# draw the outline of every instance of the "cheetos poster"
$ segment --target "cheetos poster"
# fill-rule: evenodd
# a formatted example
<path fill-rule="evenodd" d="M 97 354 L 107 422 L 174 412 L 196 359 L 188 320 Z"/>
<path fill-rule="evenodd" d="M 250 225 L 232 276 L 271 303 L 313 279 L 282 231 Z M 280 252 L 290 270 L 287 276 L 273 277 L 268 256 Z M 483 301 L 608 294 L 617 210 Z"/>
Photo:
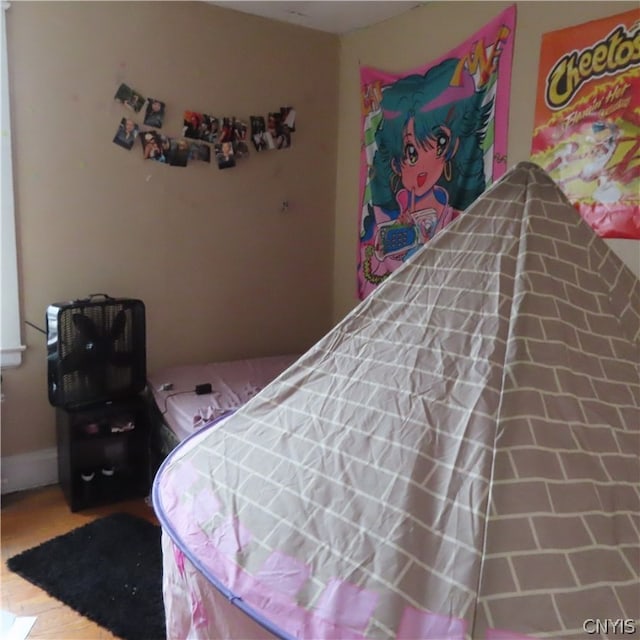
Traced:
<path fill-rule="evenodd" d="M 640 7 L 621 14 L 545 34 L 542 39 L 531 159 L 545 169 L 560 186 L 582 216 L 601 237 L 640 239 Z"/>

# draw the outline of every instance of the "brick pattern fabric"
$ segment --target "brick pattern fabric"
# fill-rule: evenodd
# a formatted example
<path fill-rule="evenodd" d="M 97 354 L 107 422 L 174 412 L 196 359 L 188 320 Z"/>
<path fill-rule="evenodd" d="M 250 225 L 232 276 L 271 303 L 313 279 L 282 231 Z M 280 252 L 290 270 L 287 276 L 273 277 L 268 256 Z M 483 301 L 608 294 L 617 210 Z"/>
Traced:
<path fill-rule="evenodd" d="M 194 568 L 278 636 L 309 638 L 411 638 L 584 637 L 584 620 L 638 617 L 640 537 L 639 282 L 578 215 L 555 184 L 537 165 L 519 164 L 384 283 L 283 374 L 217 428 L 203 432 L 177 449 L 156 479 L 153 500 L 166 530 Z M 165 557 L 167 618 L 171 632 L 186 638 L 193 631 L 183 610 L 195 604 L 172 553 Z M 200 579 L 197 597 L 207 606 Z"/>

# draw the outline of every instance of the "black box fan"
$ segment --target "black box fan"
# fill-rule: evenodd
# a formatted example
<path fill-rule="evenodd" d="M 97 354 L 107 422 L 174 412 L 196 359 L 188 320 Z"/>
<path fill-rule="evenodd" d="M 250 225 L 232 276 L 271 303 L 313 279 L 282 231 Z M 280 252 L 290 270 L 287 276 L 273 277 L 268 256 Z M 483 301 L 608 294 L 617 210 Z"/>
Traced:
<path fill-rule="evenodd" d="M 60 407 L 75 407 L 131 397 L 141 392 L 146 387 L 146 345 L 145 308 L 142 301 L 134 299 L 117 299 L 104 294 L 91 294 L 88 298 L 48 305 L 46 316 L 48 379 L 48 393 L 50 404 Z"/>

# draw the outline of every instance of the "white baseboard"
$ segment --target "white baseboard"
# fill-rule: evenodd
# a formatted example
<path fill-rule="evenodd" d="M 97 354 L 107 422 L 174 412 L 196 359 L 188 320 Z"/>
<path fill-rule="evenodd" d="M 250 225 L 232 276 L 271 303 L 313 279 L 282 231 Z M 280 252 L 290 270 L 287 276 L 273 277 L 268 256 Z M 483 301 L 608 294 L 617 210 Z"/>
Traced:
<path fill-rule="evenodd" d="M 14 492 L 58 483 L 57 448 L 51 448 L 10 456 L 1 456 L 1 493 L 6 494 Z"/>

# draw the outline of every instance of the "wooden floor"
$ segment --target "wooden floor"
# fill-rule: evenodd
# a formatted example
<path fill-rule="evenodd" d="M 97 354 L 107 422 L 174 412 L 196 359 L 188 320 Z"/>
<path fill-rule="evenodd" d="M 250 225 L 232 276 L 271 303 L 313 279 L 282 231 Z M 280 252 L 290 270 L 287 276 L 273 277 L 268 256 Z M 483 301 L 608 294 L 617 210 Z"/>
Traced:
<path fill-rule="evenodd" d="M 143 498 L 71 513 L 58 485 L 13 494 L 3 495 L 1 499 L 0 526 L 0 543 L 2 562 L 0 589 L 0 608 L 18 616 L 38 616 L 29 636 L 29 640 L 102 640 L 115 638 L 110 632 L 76 613 L 68 607 L 47 595 L 44 591 L 11 572 L 5 565 L 8 558 L 33 546 L 88 523 L 97 518 L 115 512 L 125 512 L 145 518 L 157 524 L 153 510 Z"/>

